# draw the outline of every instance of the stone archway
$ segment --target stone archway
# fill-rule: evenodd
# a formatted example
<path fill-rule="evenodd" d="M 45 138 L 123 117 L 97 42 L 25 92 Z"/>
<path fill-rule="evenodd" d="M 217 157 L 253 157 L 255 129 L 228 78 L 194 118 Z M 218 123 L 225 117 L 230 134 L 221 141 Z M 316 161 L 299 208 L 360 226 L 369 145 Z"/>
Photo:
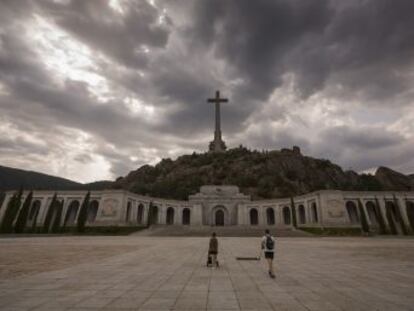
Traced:
<path fill-rule="evenodd" d="M 360 222 L 356 204 L 352 201 L 347 201 L 346 204 L 346 208 L 351 225 L 352 224 L 359 224 Z"/>
<path fill-rule="evenodd" d="M 218 205 L 214 207 L 211 212 L 211 222 L 210 222 L 212 225 L 221 226 L 229 225 L 229 214 L 226 208 L 222 205 Z"/>
<path fill-rule="evenodd" d="M 249 213 L 250 215 L 250 225 L 258 225 L 258 213 L 257 209 L 253 208 L 251 208 Z"/>
<path fill-rule="evenodd" d="M 284 224 L 287 225 L 291 225 L 291 215 L 290 208 L 287 206 L 286 205 L 283 209 L 283 214 Z"/>
<path fill-rule="evenodd" d="M 66 214 L 64 222 L 64 226 L 68 225 L 70 226 L 75 224 L 76 220 L 80 205 L 80 202 L 77 200 L 75 200 L 71 202 L 66 213 Z"/>
<path fill-rule="evenodd" d="M 224 211 L 220 209 L 215 212 L 215 225 L 218 226 L 224 226 L 225 223 L 224 218 Z"/>

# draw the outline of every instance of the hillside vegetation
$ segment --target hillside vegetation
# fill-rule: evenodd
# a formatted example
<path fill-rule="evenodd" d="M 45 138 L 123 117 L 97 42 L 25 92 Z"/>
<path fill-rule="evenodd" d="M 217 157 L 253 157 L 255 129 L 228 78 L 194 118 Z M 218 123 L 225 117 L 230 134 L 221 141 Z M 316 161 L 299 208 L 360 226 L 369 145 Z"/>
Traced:
<path fill-rule="evenodd" d="M 112 187 L 126 189 L 136 193 L 164 198 L 187 199 L 188 195 L 197 193 L 202 185 L 212 184 L 217 185 L 230 184 L 239 186 L 242 192 L 251 195 L 253 199 L 260 199 L 286 197 L 323 189 L 358 190 L 407 190 L 414 189 L 414 178 L 393 171 L 387 168 L 379 168 L 376 175 L 358 174 L 352 171 L 343 171 L 341 167 L 324 159 L 316 159 L 302 155 L 299 148 L 277 150 L 273 151 L 251 151 L 241 146 L 222 153 L 196 153 L 181 156 L 174 161 L 170 159 L 164 159 L 154 166 L 145 165 L 129 173 L 126 177 L 117 179 Z"/>

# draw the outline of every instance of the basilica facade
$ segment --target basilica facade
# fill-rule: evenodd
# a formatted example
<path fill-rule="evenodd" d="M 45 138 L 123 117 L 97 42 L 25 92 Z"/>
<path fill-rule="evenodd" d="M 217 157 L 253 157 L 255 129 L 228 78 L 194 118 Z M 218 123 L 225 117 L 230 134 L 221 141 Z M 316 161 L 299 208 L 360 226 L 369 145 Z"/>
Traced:
<path fill-rule="evenodd" d="M 168 200 L 140 195 L 122 190 L 91 191 L 88 210 L 87 225 L 92 226 L 129 226 L 158 224 L 162 225 L 217 226 L 234 226 L 238 225 L 280 227 L 308 227 L 327 228 L 334 227 L 359 228 L 365 221 L 373 231 L 385 230 L 395 234 L 409 234 L 414 232 L 414 192 L 395 192 L 391 191 L 371 192 L 324 190 L 290 198 L 286 198 L 254 201 L 249 196 L 242 194 L 236 186 L 202 186 L 199 193 L 189 196 L 188 201 Z M 75 226 L 82 202 L 86 194 L 86 191 L 57 191 L 57 198 L 63 205 L 60 222 L 63 226 Z M 42 226 L 55 191 L 34 191 L 32 204 L 28 219 L 28 226 Z M 0 209 L 0 222 L 4 214 L 8 202 L 15 191 L 6 192 L 6 197 Z"/>

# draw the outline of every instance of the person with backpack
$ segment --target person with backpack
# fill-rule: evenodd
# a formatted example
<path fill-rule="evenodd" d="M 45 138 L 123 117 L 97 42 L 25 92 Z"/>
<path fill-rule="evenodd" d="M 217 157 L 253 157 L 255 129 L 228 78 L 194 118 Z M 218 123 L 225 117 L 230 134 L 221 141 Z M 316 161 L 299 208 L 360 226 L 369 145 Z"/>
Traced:
<path fill-rule="evenodd" d="M 217 257 L 218 251 L 218 239 L 216 238 L 216 234 L 217 233 L 213 232 L 209 242 L 208 258 L 209 256 L 208 263 L 209 266 L 209 261 L 211 258 L 211 265 L 214 267 L 218 267 Z"/>
<path fill-rule="evenodd" d="M 264 253 L 265 259 L 266 259 L 268 263 L 269 275 L 271 278 L 275 278 L 273 267 L 274 252 L 275 246 L 275 241 L 274 237 L 271 236 L 269 231 L 270 230 L 266 229 L 265 234 L 262 239 L 261 244 L 261 249 Z"/>

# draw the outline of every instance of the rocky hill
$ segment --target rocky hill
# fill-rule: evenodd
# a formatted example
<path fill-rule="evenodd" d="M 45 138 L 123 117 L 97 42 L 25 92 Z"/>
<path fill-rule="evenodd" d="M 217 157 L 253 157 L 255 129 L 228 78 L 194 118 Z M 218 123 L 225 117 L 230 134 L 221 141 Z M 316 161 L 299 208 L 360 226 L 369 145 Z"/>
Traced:
<path fill-rule="evenodd" d="M 130 173 L 125 177 L 118 178 L 112 187 L 125 189 L 138 193 L 162 198 L 187 199 L 188 195 L 197 193 L 201 185 L 210 184 L 231 184 L 239 186 L 242 192 L 251 195 L 253 199 L 287 197 L 323 189 L 360 190 L 414 190 L 414 175 L 407 176 L 384 167 L 380 167 L 375 175 L 363 174 L 358 174 L 352 171 L 343 171 L 341 167 L 324 159 L 317 159 L 302 155 L 299 148 L 260 152 L 256 151 L 251 151 L 243 147 L 239 147 L 222 153 L 206 153 L 181 156 L 174 161 L 170 159 L 164 159 L 154 166 L 145 165 Z"/>

